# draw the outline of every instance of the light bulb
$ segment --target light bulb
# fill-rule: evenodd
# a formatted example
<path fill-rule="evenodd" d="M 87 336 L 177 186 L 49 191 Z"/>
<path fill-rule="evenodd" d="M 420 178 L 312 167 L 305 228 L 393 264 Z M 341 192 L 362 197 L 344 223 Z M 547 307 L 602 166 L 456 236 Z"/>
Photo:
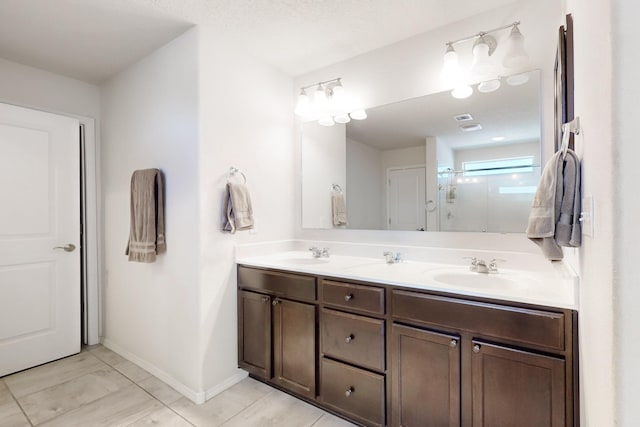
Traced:
<path fill-rule="evenodd" d="M 335 123 L 332 117 L 328 116 L 326 117 L 324 117 L 319 120 L 318 121 L 319 124 L 323 126 L 333 126 Z"/>
<path fill-rule="evenodd" d="M 351 119 L 348 114 L 339 114 L 341 115 L 337 115 L 332 119 L 337 123 L 346 123 L 350 122 Z"/>
<path fill-rule="evenodd" d="M 297 103 L 295 111 L 295 114 L 299 116 L 304 116 L 309 115 L 310 110 L 309 105 L 309 98 L 304 89 L 302 89 L 300 94 L 299 94 Z"/>
<path fill-rule="evenodd" d="M 486 93 L 492 92 L 500 88 L 501 84 L 501 83 L 500 79 L 493 79 L 491 80 L 485 81 L 480 83 L 477 87 L 479 92 Z"/>
<path fill-rule="evenodd" d="M 530 77 L 528 72 L 517 74 L 507 77 L 506 80 L 507 84 L 511 86 L 518 86 L 526 83 L 529 81 Z"/>
<path fill-rule="evenodd" d="M 470 86 L 466 85 L 460 85 L 453 89 L 451 93 L 452 96 L 457 99 L 463 99 L 469 97 L 473 93 L 473 89 Z"/>
<path fill-rule="evenodd" d="M 507 68 L 520 68 L 525 67 L 528 63 L 529 57 L 524 47 L 524 37 L 519 30 L 518 26 L 514 25 L 507 41 L 507 51 L 503 60 L 503 66 Z"/>
<path fill-rule="evenodd" d="M 367 118 L 367 114 L 365 110 L 363 109 L 357 109 L 359 110 L 355 110 L 350 113 L 349 114 L 350 117 L 355 120 L 363 120 Z"/>

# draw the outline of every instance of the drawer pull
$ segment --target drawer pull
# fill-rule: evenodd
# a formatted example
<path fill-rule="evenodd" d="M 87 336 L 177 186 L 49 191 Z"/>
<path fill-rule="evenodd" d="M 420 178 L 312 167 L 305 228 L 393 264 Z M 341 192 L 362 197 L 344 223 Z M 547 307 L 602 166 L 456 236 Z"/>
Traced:
<path fill-rule="evenodd" d="M 354 341 L 355 336 L 353 334 L 349 334 L 345 339 L 346 344 L 347 343 L 350 343 L 353 339 Z"/>
<path fill-rule="evenodd" d="M 355 391 L 353 387 L 349 387 L 345 392 L 345 396 L 348 397 L 350 397 L 353 392 Z"/>
<path fill-rule="evenodd" d="M 479 353 L 480 351 L 480 345 L 477 344 L 473 346 L 473 352 L 475 353 Z"/>
<path fill-rule="evenodd" d="M 269 297 L 263 296 L 261 299 L 262 303 L 265 303 L 269 301 Z"/>
<path fill-rule="evenodd" d="M 346 294 L 344 298 L 345 302 L 348 302 L 353 299 L 353 294 Z"/>
<path fill-rule="evenodd" d="M 455 348 L 457 345 L 457 340 L 453 339 L 450 342 L 450 347 Z"/>

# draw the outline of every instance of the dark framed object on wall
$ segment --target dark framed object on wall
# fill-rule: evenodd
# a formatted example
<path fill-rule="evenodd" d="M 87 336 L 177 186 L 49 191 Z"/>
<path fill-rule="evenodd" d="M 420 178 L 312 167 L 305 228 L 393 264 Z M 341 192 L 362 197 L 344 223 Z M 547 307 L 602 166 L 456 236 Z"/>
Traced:
<path fill-rule="evenodd" d="M 554 70 L 554 86 L 555 94 L 554 146 L 556 151 L 560 148 L 562 137 L 562 124 L 566 123 L 574 119 L 575 115 L 574 108 L 574 69 L 573 46 L 573 21 L 572 17 L 569 13 L 566 17 L 566 25 L 559 27 L 558 35 L 558 45 Z M 571 133 L 569 143 L 569 148 L 574 149 L 574 137 Z"/>

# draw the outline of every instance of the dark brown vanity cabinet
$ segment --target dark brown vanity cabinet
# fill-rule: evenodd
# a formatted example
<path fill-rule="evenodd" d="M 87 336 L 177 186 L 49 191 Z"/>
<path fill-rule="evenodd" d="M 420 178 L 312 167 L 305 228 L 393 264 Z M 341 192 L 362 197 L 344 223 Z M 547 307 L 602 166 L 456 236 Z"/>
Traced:
<path fill-rule="evenodd" d="M 238 266 L 239 365 L 253 375 L 363 426 L 493 427 L 498 426 L 536 427 L 574 427 L 579 425 L 577 386 L 577 315 L 575 311 L 447 294 L 399 287 Z"/>
<path fill-rule="evenodd" d="M 238 282 L 240 289 L 238 295 L 238 344 L 239 366 L 256 376 L 271 382 L 298 394 L 310 398 L 316 398 L 316 314 L 317 306 L 311 302 L 296 301 L 286 296 L 310 297 L 311 301 L 315 300 L 315 278 L 306 276 L 297 276 L 240 267 L 238 271 Z M 252 289 L 257 289 L 262 292 L 256 292 Z"/>
<path fill-rule="evenodd" d="M 386 350 L 385 287 L 367 286 L 324 279 L 320 283 L 320 303 L 322 307 L 320 313 L 320 401 L 326 406 L 365 426 L 386 426 Z"/>
<path fill-rule="evenodd" d="M 460 367 L 460 336 L 444 334 L 397 324 L 392 326 L 392 348 L 391 361 L 393 378 L 392 391 L 392 426 L 460 426 L 460 388 L 461 384 Z"/>
<path fill-rule="evenodd" d="M 577 425 L 574 415 L 574 314 L 568 310 L 555 311 L 475 301 L 404 290 L 392 290 L 392 316 L 394 320 L 392 335 L 392 425 L 406 427 L 423 425 L 487 427 L 491 426 L 556 427 Z"/>

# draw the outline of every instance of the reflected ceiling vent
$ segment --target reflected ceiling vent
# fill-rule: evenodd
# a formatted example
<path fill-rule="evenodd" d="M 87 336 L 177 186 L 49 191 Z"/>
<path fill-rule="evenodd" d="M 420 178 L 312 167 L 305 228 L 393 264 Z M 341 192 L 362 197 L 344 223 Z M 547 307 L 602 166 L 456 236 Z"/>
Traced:
<path fill-rule="evenodd" d="M 474 119 L 473 118 L 471 114 L 467 113 L 463 114 L 462 114 L 455 116 L 454 115 L 454 120 L 458 122 L 470 121 Z"/>
<path fill-rule="evenodd" d="M 482 129 L 482 126 L 479 124 L 467 124 L 465 125 L 460 125 L 459 128 L 464 132 L 470 132 L 477 131 Z"/>

